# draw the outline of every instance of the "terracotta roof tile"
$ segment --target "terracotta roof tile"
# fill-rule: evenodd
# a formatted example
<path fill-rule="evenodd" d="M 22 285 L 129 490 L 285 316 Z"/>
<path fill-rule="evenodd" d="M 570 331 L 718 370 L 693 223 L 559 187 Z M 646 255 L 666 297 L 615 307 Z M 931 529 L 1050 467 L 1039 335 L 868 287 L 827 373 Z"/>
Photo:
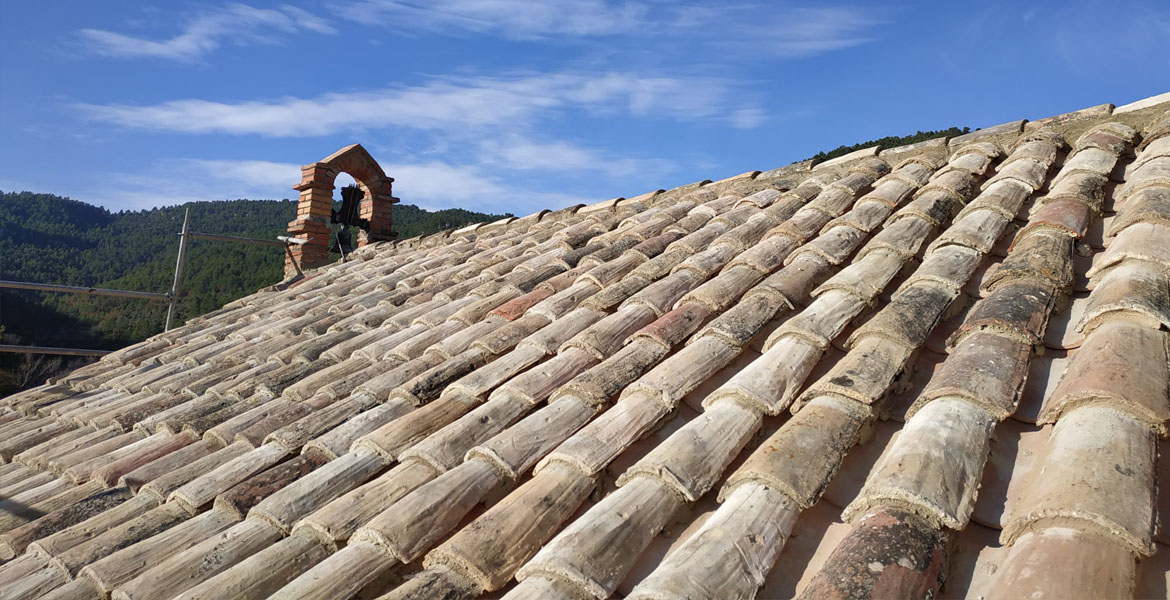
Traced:
<path fill-rule="evenodd" d="M 1165 585 L 1164 533 L 1157 529 L 1158 441 L 1170 416 L 1167 357 L 1170 169 L 1170 127 L 1156 99 L 1110 112 L 1111 104 L 1032 122 L 1013 122 L 949 140 L 853 154 L 816 165 L 801 164 L 364 248 L 284 289 L 259 292 L 5 402 L 0 433 L 0 584 L 18 597 L 347 597 L 505 594 L 507 598 L 698 597 L 882 597 L 890 595 L 1121 595 Z"/>

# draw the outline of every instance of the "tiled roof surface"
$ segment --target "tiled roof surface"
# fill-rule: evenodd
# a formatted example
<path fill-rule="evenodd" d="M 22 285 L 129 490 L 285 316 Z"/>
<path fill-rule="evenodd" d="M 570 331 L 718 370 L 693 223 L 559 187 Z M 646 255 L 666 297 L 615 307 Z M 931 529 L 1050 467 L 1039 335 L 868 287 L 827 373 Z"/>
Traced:
<path fill-rule="evenodd" d="M 809 163 L 370 247 L 286 289 L 262 291 L 33 390 L 7 397 L 0 423 L 0 598 L 512 598 L 989 598 L 1166 597 L 1170 538 L 1156 516 L 1170 503 L 1157 489 L 1170 475 L 1160 455 L 1170 412 L 1170 96 L 1115 109 L 1110 104 L 1035 122 L 1013 122 L 957 138 Z"/>

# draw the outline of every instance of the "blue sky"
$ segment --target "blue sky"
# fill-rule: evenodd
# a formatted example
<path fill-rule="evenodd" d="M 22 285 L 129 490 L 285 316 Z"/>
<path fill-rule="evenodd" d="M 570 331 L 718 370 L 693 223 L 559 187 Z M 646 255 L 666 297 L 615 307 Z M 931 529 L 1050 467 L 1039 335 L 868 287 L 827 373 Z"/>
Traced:
<path fill-rule="evenodd" d="M 679 3 L 658 1 L 290 0 L 286 3 L 63 1 L 3 2 L 0 20 L 0 189 L 57 193 L 117 210 L 226 198 L 291 198 L 300 166 L 359 141 L 396 180 L 395 195 L 426 208 L 455 207 L 522 214 L 577 202 L 590 202 L 783 165 L 837 145 L 949 126 L 983 127 L 1019 118 L 1038 118 L 1106 102 L 1121 104 L 1170 90 L 1170 6 L 1163 2 Z"/>

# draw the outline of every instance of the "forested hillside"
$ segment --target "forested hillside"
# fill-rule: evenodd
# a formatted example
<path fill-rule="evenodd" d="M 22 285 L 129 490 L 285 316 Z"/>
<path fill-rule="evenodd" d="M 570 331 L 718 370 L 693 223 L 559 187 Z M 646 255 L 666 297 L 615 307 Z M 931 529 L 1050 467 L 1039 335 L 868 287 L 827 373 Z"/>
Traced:
<path fill-rule="evenodd" d="M 114 213 L 79 201 L 49 194 L 0 192 L 0 279 L 159 292 L 170 290 L 184 210 L 190 208 L 192 231 L 269 239 L 285 232 L 295 213 L 295 201 L 241 200 L 192 203 L 180 206 Z M 162 330 L 166 311 L 165 302 L 123 298 L 0 290 L 0 332 L 3 343 L 108 349 L 125 346 Z M 212 310 L 282 279 L 283 255 L 279 248 L 198 240 L 191 240 L 180 288 L 177 321 Z M 504 216 L 453 209 L 431 212 L 400 203 L 394 207 L 394 230 L 404 238 L 476 222 L 497 220 Z M 34 358 L 31 362 L 20 354 L 0 354 L 0 395 L 26 384 L 70 361 L 51 357 Z"/>
<path fill-rule="evenodd" d="M 903 136 L 887 136 L 850 145 L 843 145 L 828 151 L 822 151 L 810 158 L 819 161 L 824 161 L 839 157 L 854 151 L 875 146 L 884 149 L 920 142 L 942 137 L 954 137 L 971 132 L 970 127 L 951 127 L 945 130 L 927 131 L 918 131 L 914 134 Z"/>

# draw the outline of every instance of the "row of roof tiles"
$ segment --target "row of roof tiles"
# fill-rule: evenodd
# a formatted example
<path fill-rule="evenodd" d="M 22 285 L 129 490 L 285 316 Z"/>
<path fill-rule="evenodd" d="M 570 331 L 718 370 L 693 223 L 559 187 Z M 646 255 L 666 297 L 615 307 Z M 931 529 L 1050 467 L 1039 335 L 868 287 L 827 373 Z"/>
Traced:
<path fill-rule="evenodd" d="M 514 598 L 633 596 L 642 598 L 936 595 L 1120 595 L 1165 586 L 1167 559 L 1157 527 L 1155 457 L 1167 413 L 1168 250 L 1170 122 L 1145 116 L 1144 136 L 1119 120 L 1077 125 L 1076 138 L 1042 127 L 965 144 L 948 153 L 933 145 L 892 165 L 879 155 L 775 178 L 757 174 L 376 248 L 286 289 L 261 292 L 32 391 L 10 397 L 0 427 L 0 494 L 7 498 L 0 528 L 0 590 L 13 598 L 313 597 L 470 597 L 492 592 Z M 1048 330 L 1060 317 L 1068 322 L 1059 341 Z M 1065 358 L 1039 356 L 1052 344 Z M 1088 566 L 1072 572 L 1069 556 Z"/>

